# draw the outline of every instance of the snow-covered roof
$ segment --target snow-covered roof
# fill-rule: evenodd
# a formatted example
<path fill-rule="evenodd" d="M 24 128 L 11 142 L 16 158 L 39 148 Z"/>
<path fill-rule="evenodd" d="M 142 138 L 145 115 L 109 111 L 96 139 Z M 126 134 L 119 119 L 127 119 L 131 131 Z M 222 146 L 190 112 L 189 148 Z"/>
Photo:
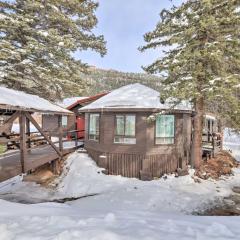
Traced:
<path fill-rule="evenodd" d="M 160 101 L 160 93 L 157 91 L 144 85 L 137 83 L 133 84 L 130 84 L 119 88 L 102 97 L 90 104 L 80 109 L 82 111 L 94 109 L 108 109 L 125 108 L 130 109 L 128 108 L 139 109 L 169 109 L 173 107 L 173 103 L 169 101 L 162 103 Z M 179 110 L 183 110 L 192 111 L 192 106 L 189 102 L 185 101 L 174 107 L 174 109 Z"/>
<path fill-rule="evenodd" d="M 48 113 L 70 114 L 72 114 L 72 112 L 68 111 L 68 110 L 61 107 L 35 95 L 28 94 L 24 92 L 18 91 L 4 87 L 0 87 L 0 108 L 10 109 L 17 110 L 26 110 L 39 112 Z"/>
<path fill-rule="evenodd" d="M 216 120 L 216 117 L 208 114 L 206 114 L 205 117 L 206 119 L 215 120 Z"/>
<path fill-rule="evenodd" d="M 69 97 L 71 98 L 67 98 L 63 99 L 63 101 L 58 103 L 59 105 L 65 108 L 69 107 L 69 106 L 78 101 L 81 100 L 88 98 L 89 97 Z"/>

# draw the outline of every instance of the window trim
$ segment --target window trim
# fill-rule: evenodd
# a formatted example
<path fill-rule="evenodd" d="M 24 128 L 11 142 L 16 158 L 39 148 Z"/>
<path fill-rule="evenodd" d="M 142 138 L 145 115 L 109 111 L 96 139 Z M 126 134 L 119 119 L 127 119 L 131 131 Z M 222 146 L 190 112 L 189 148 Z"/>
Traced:
<path fill-rule="evenodd" d="M 136 127 L 137 119 L 137 115 L 133 113 L 116 113 L 114 116 L 114 125 L 113 138 L 113 142 L 114 144 L 123 145 L 136 145 L 137 141 L 136 137 L 137 125 Z M 118 135 L 116 134 L 117 124 L 117 117 L 118 115 L 123 116 L 124 116 L 124 133 L 125 133 L 126 117 L 127 116 L 134 116 L 135 118 L 135 125 L 134 136 L 130 135 Z M 115 137 L 119 137 L 131 139 L 135 139 L 135 143 L 127 143 L 119 142 L 121 143 L 115 142 Z"/>
<path fill-rule="evenodd" d="M 100 120 L 101 114 L 99 113 L 89 113 L 88 118 L 88 141 L 100 142 Z M 98 115 L 99 119 L 98 123 L 98 127 L 99 131 L 98 130 L 98 135 L 94 135 L 94 136 L 98 136 L 98 140 L 94 139 L 91 139 L 90 136 L 90 116 L 92 115 Z M 91 135 L 93 135 L 92 133 Z"/>
<path fill-rule="evenodd" d="M 157 143 L 156 130 L 157 132 L 157 122 L 155 119 L 154 129 L 155 127 L 154 134 L 154 144 L 157 146 L 171 146 L 175 145 L 176 141 L 176 115 L 174 114 L 163 114 L 161 115 L 165 116 L 169 115 L 174 116 L 174 130 L 173 143 L 165 143 L 167 144 L 161 143 Z M 160 138 L 159 136 L 158 138 Z M 164 138 L 163 136 L 162 138 Z"/>
<path fill-rule="evenodd" d="M 68 126 L 68 122 L 69 120 L 67 115 L 62 115 L 61 120 L 61 125 L 65 130 Z M 66 122 L 66 125 L 63 124 L 65 118 Z"/>

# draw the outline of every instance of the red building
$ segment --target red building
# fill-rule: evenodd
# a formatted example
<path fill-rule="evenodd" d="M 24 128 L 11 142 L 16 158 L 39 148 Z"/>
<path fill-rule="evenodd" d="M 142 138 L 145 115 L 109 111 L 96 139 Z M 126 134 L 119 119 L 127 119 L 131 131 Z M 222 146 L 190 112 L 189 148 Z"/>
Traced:
<path fill-rule="evenodd" d="M 62 119 L 62 123 L 61 123 L 64 129 L 69 131 L 74 130 L 72 131 L 77 130 L 78 132 L 77 134 L 78 138 L 84 138 L 85 124 L 85 115 L 84 113 L 80 113 L 79 110 L 83 107 L 95 101 L 103 96 L 107 94 L 108 93 L 101 93 L 96 95 L 87 97 L 81 98 L 70 105 L 66 107 L 66 108 L 74 113 L 73 115 L 69 116 L 63 116 Z M 59 127 L 59 123 L 57 118 L 54 115 L 46 114 L 42 117 L 42 125 L 44 130 L 47 131 L 51 131 L 56 129 Z M 75 133 L 69 133 L 68 136 L 69 138 L 75 136 Z"/>
<path fill-rule="evenodd" d="M 79 110 L 80 109 L 85 106 L 93 102 L 98 99 L 107 94 L 108 93 L 101 93 L 96 95 L 87 97 L 82 99 L 78 100 L 66 108 L 69 110 L 73 112 L 74 112 L 74 116 L 72 116 L 68 117 L 68 129 L 71 130 L 78 130 L 78 138 L 84 138 L 85 124 L 85 115 L 84 113 L 80 113 Z"/>

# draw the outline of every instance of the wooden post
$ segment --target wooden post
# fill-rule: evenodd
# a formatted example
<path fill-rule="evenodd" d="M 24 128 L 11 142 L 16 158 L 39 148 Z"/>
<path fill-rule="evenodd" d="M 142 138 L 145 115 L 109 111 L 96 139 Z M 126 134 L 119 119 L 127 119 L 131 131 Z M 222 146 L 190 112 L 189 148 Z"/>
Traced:
<path fill-rule="evenodd" d="M 20 156 L 22 171 L 22 173 L 25 173 L 25 168 L 26 152 L 26 116 L 22 113 L 21 113 L 19 118 L 20 132 Z"/>
<path fill-rule="evenodd" d="M 19 114 L 20 114 L 17 110 L 4 124 L 3 126 L 0 126 L 0 134 L 4 133 L 5 131 L 9 131 L 8 130 L 12 125 L 14 121 L 18 116 L 19 118 Z"/>
<path fill-rule="evenodd" d="M 76 129 L 75 134 L 75 148 L 79 147 L 78 146 L 78 133 Z"/>
<path fill-rule="evenodd" d="M 63 116 L 59 115 L 58 120 L 59 125 L 58 123 L 59 127 L 59 151 L 61 152 L 61 156 L 63 156 L 63 132 L 62 121 L 62 117 Z"/>
<path fill-rule="evenodd" d="M 38 124 L 31 115 L 32 114 L 30 114 L 27 112 L 25 112 L 26 117 L 27 117 L 41 134 L 47 141 L 57 153 L 61 158 L 62 155 L 61 153 L 55 145 L 47 135 Z"/>
<path fill-rule="evenodd" d="M 212 137 L 212 145 L 213 149 L 212 153 L 212 157 L 215 157 L 215 140 L 213 136 Z"/>
<path fill-rule="evenodd" d="M 30 129 L 30 122 L 28 118 L 26 118 L 26 130 L 28 139 L 27 140 L 27 147 L 29 151 L 31 147 L 31 143 L 30 134 L 31 136 Z"/>

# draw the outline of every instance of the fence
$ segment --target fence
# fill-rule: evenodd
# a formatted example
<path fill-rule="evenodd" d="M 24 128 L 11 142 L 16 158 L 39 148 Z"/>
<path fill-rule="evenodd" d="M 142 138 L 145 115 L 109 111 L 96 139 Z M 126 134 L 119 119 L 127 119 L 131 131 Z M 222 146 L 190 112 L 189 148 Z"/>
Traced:
<path fill-rule="evenodd" d="M 140 171 L 142 170 L 146 171 L 153 177 L 160 177 L 166 173 L 171 173 L 176 172 L 179 165 L 179 161 L 176 156 L 172 155 L 161 154 L 149 155 L 134 153 L 135 154 L 117 153 L 106 153 L 98 151 L 92 149 L 88 149 L 89 155 L 96 161 L 97 165 L 107 170 L 108 174 L 115 175 L 121 175 L 126 177 L 135 178 L 140 178 Z"/>

